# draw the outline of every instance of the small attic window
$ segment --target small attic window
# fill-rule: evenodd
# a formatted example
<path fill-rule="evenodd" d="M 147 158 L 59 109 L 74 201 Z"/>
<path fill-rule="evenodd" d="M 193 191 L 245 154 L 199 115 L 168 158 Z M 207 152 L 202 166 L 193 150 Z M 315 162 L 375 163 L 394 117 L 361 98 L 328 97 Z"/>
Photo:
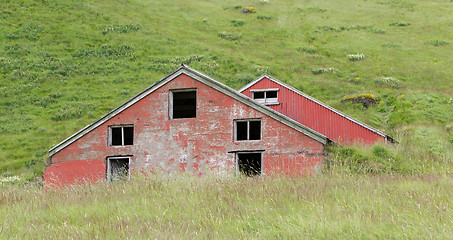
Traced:
<path fill-rule="evenodd" d="M 188 89 L 186 90 L 177 90 L 171 91 L 170 98 L 170 119 L 189 118 L 196 118 L 197 98 L 197 94 L 196 89 Z"/>
<path fill-rule="evenodd" d="M 278 99 L 278 93 L 279 89 L 259 89 L 257 90 L 251 90 L 252 94 L 252 98 L 259 103 L 267 105 L 272 105 L 279 104 Z"/>
<path fill-rule="evenodd" d="M 132 125 L 128 125 L 124 126 L 111 126 L 110 129 L 110 137 L 109 142 L 111 146 L 118 146 L 133 145 L 134 126 Z"/>

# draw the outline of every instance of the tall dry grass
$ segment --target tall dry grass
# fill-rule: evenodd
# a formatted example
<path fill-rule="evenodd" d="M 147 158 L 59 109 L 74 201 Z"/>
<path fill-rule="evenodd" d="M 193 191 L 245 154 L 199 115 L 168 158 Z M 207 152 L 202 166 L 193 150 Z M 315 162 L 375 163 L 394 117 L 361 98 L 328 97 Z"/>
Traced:
<path fill-rule="evenodd" d="M 374 175 L 356 175 L 329 172 L 306 178 L 272 177 L 246 178 L 224 178 L 183 176 L 170 178 L 160 176 L 136 177 L 129 181 L 108 184 L 88 185 L 59 190 L 42 191 L 39 187 L 13 187 L 2 190 L 0 197 L 1 238 L 10 239 L 68 239 L 113 239 L 126 238 L 133 239 L 154 238 L 177 239 L 209 238 L 224 239 L 238 238 L 345 239 L 360 238 L 399 239 L 403 238 L 420 239 L 436 238 L 441 239 L 451 238 L 453 230 L 453 195 L 451 191 L 453 184 L 453 177 L 448 175 L 391 176 L 386 174 Z"/>

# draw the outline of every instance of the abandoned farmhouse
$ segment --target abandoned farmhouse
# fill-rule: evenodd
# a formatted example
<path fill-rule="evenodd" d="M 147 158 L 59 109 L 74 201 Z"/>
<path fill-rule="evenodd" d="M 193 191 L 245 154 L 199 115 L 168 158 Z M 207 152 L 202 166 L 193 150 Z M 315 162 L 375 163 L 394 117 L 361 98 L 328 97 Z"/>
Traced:
<path fill-rule="evenodd" d="M 63 186 L 86 182 L 94 182 L 125 177 L 138 170 L 153 172 L 173 173 L 189 171 L 197 175 L 203 175 L 208 173 L 233 175 L 238 174 L 252 175 L 293 174 L 310 174 L 320 167 L 324 159 L 324 147 L 331 142 L 343 144 L 358 142 L 374 143 L 389 141 L 390 137 L 304 94 L 299 91 L 268 76 L 264 75 L 243 88 L 239 92 L 183 64 L 182 66 L 49 150 L 50 162 L 44 173 L 45 185 Z"/>

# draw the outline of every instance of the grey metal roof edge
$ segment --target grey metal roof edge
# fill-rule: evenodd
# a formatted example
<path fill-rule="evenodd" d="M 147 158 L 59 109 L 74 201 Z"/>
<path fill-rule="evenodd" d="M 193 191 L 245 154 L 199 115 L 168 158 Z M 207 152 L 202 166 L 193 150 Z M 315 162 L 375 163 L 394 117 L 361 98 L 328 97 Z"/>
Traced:
<path fill-rule="evenodd" d="M 97 127 L 110 119 L 127 108 L 148 95 L 158 88 L 157 86 L 159 85 L 159 87 L 179 75 L 183 72 L 178 73 L 177 72 L 184 68 L 184 66 L 180 66 L 174 71 L 140 92 L 135 95 L 120 105 L 116 107 L 104 115 L 72 135 L 48 150 L 50 156 L 51 156 L 58 152 L 62 149 L 78 139 Z M 171 76 L 177 73 L 175 76 L 171 77 Z"/>
<path fill-rule="evenodd" d="M 327 137 L 297 122 L 286 116 L 260 104 L 233 89 L 194 69 L 193 69 L 186 65 L 182 64 L 181 66 L 171 73 L 167 75 L 144 90 L 135 95 L 128 100 L 93 122 L 72 135 L 53 147 L 49 151 L 49 156 L 53 156 L 53 155 L 94 129 L 145 97 L 176 77 L 183 73 L 193 77 L 211 87 L 241 102 L 289 126 L 322 143 L 325 144 L 329 141 Z"/>
<path fill-rule="evenodd" d="M 258 78 L 239 90 L 241 93 L 266 77 L 270 80 L 275 82 L 295 92 L 300 95 L 305 97 L 310 100 L 330 110 L 351 121 L 363 127 L 380 135 L 385 138 L 390 137 L 391 139 L 391 137 L 384 133 L 372 127 L 367 125 L 352 117 L 326 104 L 290 86 L 266 74 L 263 74 Z"/>
<path fill-rule="evenodd" d="M 258 103 L 252 99 L 242 94 L 230 87 L 202 73 L 187 66 L 184 66 L 196 75 L 203 78 L 201 79 L 198 78 L 196 79 L 215 89 L 261 112 L 283 123 L 288 126 L 293 128 L 314 139 L 324 144 L 331 140 L 325 136 L 313 130 L 290 118 L 285 115 L 278 112 L 268 107 L 262 105 Z M 203 79 L 206 80 L 208 81 L 203 81 Z"/>

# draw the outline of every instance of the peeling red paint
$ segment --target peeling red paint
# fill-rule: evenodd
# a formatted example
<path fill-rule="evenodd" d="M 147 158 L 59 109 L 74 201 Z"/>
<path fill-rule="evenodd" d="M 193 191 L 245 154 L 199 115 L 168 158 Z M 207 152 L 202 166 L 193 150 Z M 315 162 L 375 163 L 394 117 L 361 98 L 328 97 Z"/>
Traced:
<path fill-rule="evenodd" d="M 79 179 L 95 182 L 104 179 L 106 175 L 106 158 L 114 156 L 131 156 L 130 169 L 145 169 L 151 172 L 181 172 L 190 171 L 197 175 L 203 175 L 210 171 L 218 173 L 235 174 L 236 170 L 236 155 L 232 152 L 258 150 L 263 149 L 263 173 L 267 175 L 279 173 L 292 174 L 309 174 L 314 172 L 324 159 L 323 153 L 324 145 L 310 137 L 243 103 L 200 82 L 185 74 L 181 74 L 134 104 L 54 154 L 51 158 L 51 164 L 45 172 L 44 178 L 45 184 L 62 186 L 76 184 Z M 184 119 L 169 119 L 169 93 L 172 89 L 197 88 L 197 117 Z M 262 140 L 234 142 L 234 119 L 261 119 L 262 133 Z M 134 124 L 134 146 L 108 146 L 108 129 L 110 125 Z"/>

